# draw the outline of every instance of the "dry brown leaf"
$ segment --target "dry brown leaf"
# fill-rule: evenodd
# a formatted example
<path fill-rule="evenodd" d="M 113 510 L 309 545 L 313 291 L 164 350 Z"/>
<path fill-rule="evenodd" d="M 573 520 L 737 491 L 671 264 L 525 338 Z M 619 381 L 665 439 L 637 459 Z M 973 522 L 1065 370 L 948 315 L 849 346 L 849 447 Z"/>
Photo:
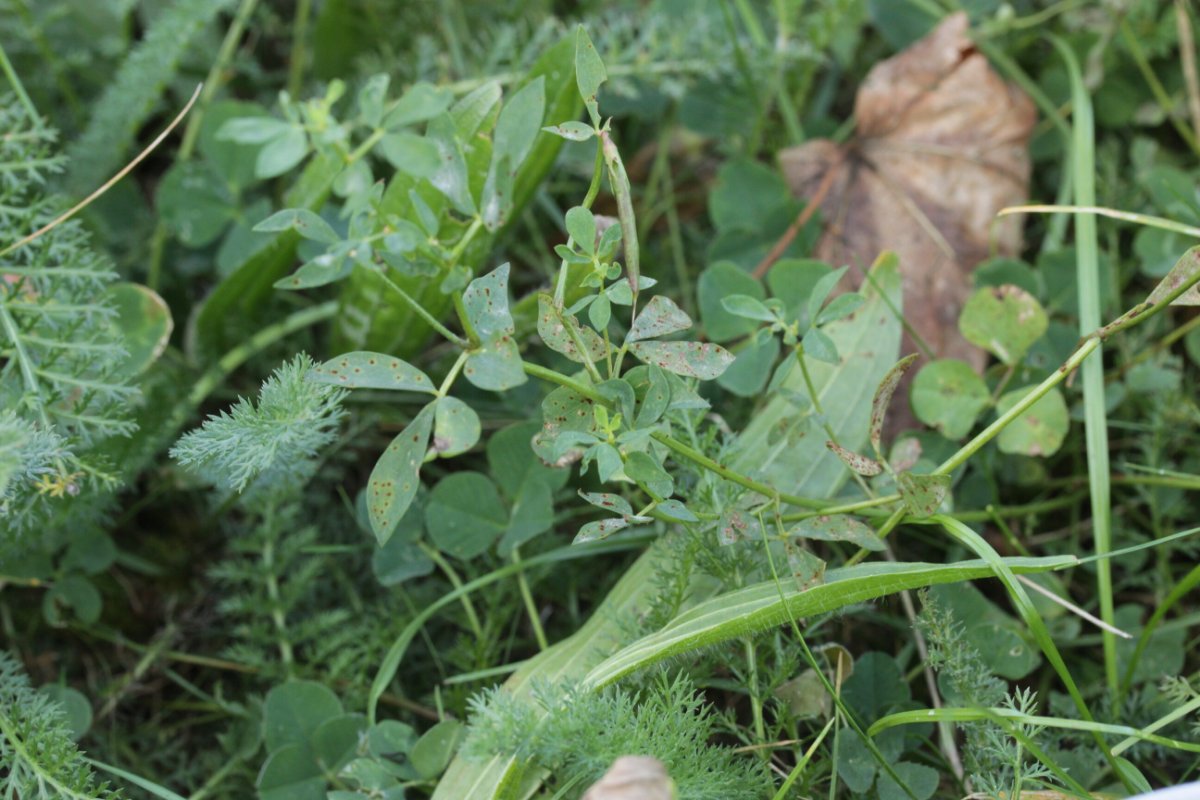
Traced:
<path fill-rule="evenodd" d="M 600 780 L 589 788 L 582 800 L 673 800 L 675 796 L 674 786 L 663 764 L 655 758 L 647 756 L 630 756 L 619 757 Z"/>
<path fill-rule="evenodd" d="M 855 97 L 856 137 L 843 146 L 821 139 L 779 153 L 781 167 L 794 193 L 807 199 L 819 194 L 825 228 L 815 255 L 832 263 L 866 267 L 886 248 L 897 252 L 904 281 L 904 316 L 938 357 L 956 357 L 982 369 L 986 354 L 963 339 L 957 328 L 958 315 L 969 291 L 969 271 L 990 254 L 1016 255 L 1021 245 L 1021 218 L 995 218 L 1000 209 L 1026 200 L 1030 169 L 1027 144 L 1037 115 L 1027 95 L 998 77 L 967 36 L 967 15 L 958 12 L 947 17 L 930 34 L 872 69 Z M 916 350 L 906 335 L 905 352 Z"/>

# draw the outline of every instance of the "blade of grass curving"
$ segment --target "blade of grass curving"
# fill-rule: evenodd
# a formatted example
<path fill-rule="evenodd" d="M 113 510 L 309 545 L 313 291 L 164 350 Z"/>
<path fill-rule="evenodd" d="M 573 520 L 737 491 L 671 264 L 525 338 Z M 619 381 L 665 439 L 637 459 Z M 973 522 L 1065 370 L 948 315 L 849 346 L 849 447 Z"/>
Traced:
<path fill-rule="evenodd" d="M 1099 555 L 1111 551 L 1111 512 L 1110 475 L 1102 348 L 1083 362 L 1081 372 L 1085 414 L 1085 435 L 1095 552 Z M 1073 51 L 1060 39 L 1051 39 L 1067 65 L 1072 91 L 1072 122 L 1073 134 L 1071 151 L 1075 201 L 1082 206 L 1095 206 L 1094 128 L 1091 102 Z M 1080 214 L 1075 219 L 1078 295 L 1080 335 L 1085 336 L 1101 326 L 1100 278 L 1096 221 L 1094 215 Z M 1104 558 L 1097 566 L 1097 587 L 1099 596 L 1100 618 L 1109 625 L 1114 624 L 1114 609 L 1111 562 Z M 1106 680 L 1111 693 L 1115 694 L 1119 687 L 1115 636 L 1106 630 L 1102 636 Z"/>
<path fill-rule="evenodd" d="M 955 519 L 942 515 L 935 515 L 927 520 L 939 525 L 957 541 L 968 548 L 994 567 L 996 577 L 1003 582 L 1019 614 L 1030 630 L 1043 653 L 1060 678 L 1081 715 L 1089 722 L 1095 721 L 1085 700 L 1051 636 L 1043 618 L 1008 563 L 1009 559 L 1002 558 L 988 542 L 972 529 Z M 1105 741 L 1099 734 L 1093 731 L 1096 742 L 1114 772 L 1125 784 L 1127 779 Z M 1135 788 L 1127 784 L 1129 791 L 1133 792 Z M 1100 563 L 1107 563 L 1108 559 L 1103 559 Z M 918 523 L 923 521 L 909 520 Z"/>
<path fill-rule="evenodd" d="M 1180 600 L 1200 583 L 1200 565 L 1195 565 L 1184 578 L 1177 583 L 1157 607 L 1141 631 L 1134 650 L 1129 659 L 1117 695 L 1118 703 L 1132 686 L 1133 676 L 1140 659 L 1149 643 L 1150 638 L 1167 612 Z"/>
<path fill-rule="evenodd" d="M 991 577 L 995 574 L 995 564 L 985 558 L 949 564 L 936 564 L 917 562 L 872 562 L 831 570 L 825 574 L 825 583 L 803 589 L 780 587 L 773 581 L 763 582 L 713 598 L 680 615 L 662 629 L 633 643 L 600 664 L 587 675 L 585 683 L 600 688 L 663 660 L 786 623 L 791 618 L 800 618 L 835 610 L 848 605 L 911 589 L 937 584 Z M 999 560 L 1007 574 L 1041 572 L 1075 565 L 1074 555 L 1036 558 L 1012 558 Z"/>
<path fill-rule="evenodd" d="M 1200 744 L 1157 735 L 1149 731 L 1131 726 L 1025 714 L 1013 709 L 1000 707 L 986 708 L 967 708 L 945 707 L 941 709 L 918 709 L 894 713 L 879 720 L 870 727 L 868 732 L 872 735 L 899 725 L 919 723 L 943 719 L 955 722 L 965 722 L 1007 720 L 1015 724 L 1086 732 L 1122 736 L 1192 753 L 1200 753 Z"/>

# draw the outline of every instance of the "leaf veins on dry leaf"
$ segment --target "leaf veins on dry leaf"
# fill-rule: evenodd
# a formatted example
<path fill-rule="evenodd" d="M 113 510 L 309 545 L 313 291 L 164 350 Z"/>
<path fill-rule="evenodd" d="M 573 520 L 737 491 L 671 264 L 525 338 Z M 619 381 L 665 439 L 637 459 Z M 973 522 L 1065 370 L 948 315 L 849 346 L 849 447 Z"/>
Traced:
<path fill-rule="evenodd" d="M 1027 144 L 1036 120 L 1034 105 L 1022 91 L 998 77 L 967 36 L 967 16 L 956 12 L 903 52 L 874 66 L 859 90 L 855 102 L 856 136 L 845 145 L 819 139 L 780 152 L 780 164 L 793 192 L 804 198 L 819 197 L 825 227 L 815 255 L 834 264 L 869 265 L 883 249 L 897 252 L 904 277 L 904 315 L 938 357 L 961 358 L 981 370 L 986 354 L 961 338 L 956 321 L 970 289 L 969 272 L 992 252 L 1014 256 L 1021 246 L 1021 217 L 995 218 L 1000 209 L 1026 200 L 1030 170 Z M 905 352 L 916 349 L 906 332 Z"/>

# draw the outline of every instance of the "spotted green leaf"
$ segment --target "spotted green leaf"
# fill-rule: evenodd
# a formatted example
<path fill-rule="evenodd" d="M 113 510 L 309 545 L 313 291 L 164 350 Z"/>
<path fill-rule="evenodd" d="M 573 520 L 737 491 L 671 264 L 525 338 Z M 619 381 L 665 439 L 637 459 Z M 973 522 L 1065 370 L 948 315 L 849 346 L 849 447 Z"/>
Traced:
<path fill-rule="evenodd" d="M 539 310 L 537 326 L 539 336 L 547 346 L 575 362 L 584 363 L 585 357 L 576 344 L 576 337 L 583 345 L 592 362 L 603 361 L 607 349 L 603 340 L 595 331 L 582 325 L 574 316 L 555 306 L 552 298 L 546 294 L 539 294 L 538 299 Z M 575 337 L 568 331 L 566 325 L 570 325 Z"/>
<path fill-rule="evenodd" d="M 671 399 L 671 386 L 666 374 L 657 365 L 652 365 L 647 368 L 648 381 L 636 417 L 636 427 L 640 428 L 648 426 L 658 421 L 669 407 Z"/>
<path fill-rule="evenodd" d="M 596 133 L 593 127 L 584 123 L 576 121 L 569 121 L 557 125 L 553 125 L 545 127 L 541 130 L 572 141 L 581 142 L 591 139 Z"/>
<path fill-rule="evenodd" d="M 326 221 L 312 211 L 304 208 L 282 209 L 253 227 L 254 232 L 277 232 L 293 230 L 303 238 L 326 244 L 336 244 L 342 240 Z"/>
<path fill-rule="evenodd" d="M 655 508 L 659 513 L 674 520 L 682 522 L 699 522 L 698 517 L 679 500 L 669 499 L 656 504 Z"/>
<path fill-rule="evenodd" d="M 597 95 L 600 87 L 607 79 L 606 69 L 602 60 L 584 27 L 580 24 L 576 31 L 575 69 L 578 89 L 595 127 L 599 128 L 601 120 L 598 109 Z"/>
<path fill-rule="evenodd" d="M 1149 303 L 1156 303 L 1164 299 L 1176 289 L 1194 278 L 1200 267 L 1200 245 L 1187 250 L 1174 266 L 1152 292 L 1147 299 Z M 1186 306 L 1193 306 L 1200 305 L 1200 286 L 1194 284 L 1173 301 L 1171 305 Z"/>
<path fill-rule="evenodd" d="M 1002 452 L 1043 457 L 1053 455 L 1061 446 L 1069 427 L 1068 409 L 1061 393 L 1056 387 L 1036 402 L 1022 415 L 1009 424 L 997 437 L 997 445 Z M 997 403 L 997 415 L 1003 415 L 1025 397 L 1033 387 L 1026 387 L 1011 391 L 1000 397 Z"/>
<path fill-rule="evenodd" d="M 312 370 L 309 379 L 319 383 L 330 384 L 351 388 L 362 388 L 413 391 L 435 394 L 435 388 L 431 380 L 424 372 L 401 359 L 386 354 L 364 351 L 347 353 L 325 362 Z"/>
<path fill-rule="evenodd" d="M 1007 365 L 1017 364 L 1032 344 L 1044 334 L 1048 326 L 1048 318 L 1041 305 L 1033 295 L 1013 284 L 1006 284 L 998 287 L 983 287 L 971 295 L 961 313 L 959 321 L 960 331 L 967 340 L 991 352 Z"/>
<path fill-rule="evenodd" d="M 590 256 L 595 253 L 596 235 L 597 227 L 595 218 L 591 211 L 581 206 L 577 206 L 568 210 L 565 216 L 565 222 L 568 233 L 581 252 Z"/>
<path fill-rule="evenodd" d="M 948 439 L 960 439 L 968 434 L 978 416 L 989 404 L 989 395 L 986 385 L 977 373 L 965 362 L 955 359 L 941 359 L 926 364 L 918 373 L 912 385 L 911 400 L 914 413 L 920 421 L 936 428 Z"/>
<path fill-rule="evenodd" d="M 632 344 L 629 349 L 636 357 L 648 364 L 655 365 L 675 374 L 707 380 L 718 378 L 734 360 L 733 355 L 720 346 L 713 343 L 640 341 Z"/>
<path fill-rule="evenodd" d="M 434 416 L 434 405 L 426 406 L 392 442 L 377 462 L 369 479 L 367 497 L 369 517 L 379 545 L 385 544 L 412 501 L 420 484 L 419 471 L 428 447 Z"/>
<path fill-rule="evenodd" d="M 625 518 L 619 517 L 593 521 L 582 526 L 574 539 L 572 544 L 580 544 L 604 539 L 619 531 L 628 527 L 633 523 Z"/>
<path fill-rule="evenodd" d="M 873 399 L 870 419 L 869 436 L 873 449 L 882 459 L 881 443 L 883 426 L 887 410 L 895 391 L 901 380 L 918 358 L 918 354 L 912 354 L 902 359 L 890 369 L 878 386 Z"/>
<path fill-rule="evenodd" d="M 543 429 L 533 439 L 533 450 L 547 466 L 565 467 L 582 457 L 583 449 L 576 447 L 568 449 L 565 453 L 559 454 L 558 440 L 560 435 L 595 431 L 594 401 L 564 386 L 551 391 L 542 402 Z"/>
<path fill-rule="evenodd" d="M 871 551 L 881 551 L 885 549 L 884 543 L 871 528 L 855 518 L 845 515 L 820 515 L 803 520 L 787 532 L 787 536 L 826 541 L 842 541 L 849 542 Z"/>
<path fill-rule="evenodd" d="M 897 488 L 909 512 L 916 517 L 927 517 L 937 512 L 949 492 L 951 481 L 950 475 L 916 474 L 909 472 L 902 472 L 897 475 Z"/>
<path fill-rule="evenodd" d="M 318 287 L 339 281 L 349 276 L 353 270 L 355 262 L 351 259 L 338 247 L 329 252 L 324 253 L 305 263 L 292 274 L 275 282 L 274 288 L 286 290 L 295 290 Z"/>
<path fill-rule="evenodd" d="M 468 170 L 462 146 L 457 136 L 453 120 L 447 114 L 435 118 L 429 125 L 426 134 L 437 148 L 441 166 L 429 179 L 430 183 L 449 199 L 455 210 L 469 216 L 474 216 L 476 212 L 475 201 L 470 191 Z"/>
<path fill-rule="evenodd" d="M 434 451 L 441 457 L 451 457 L 467 451 L 479 441 L 481 430 L 481 424 L 478 415 L 469 405 L 454 397 L 446 396 L 435 401 L 435 417 L 432 443 Z"/>
<path fill-rule="evenodd" d="M 827 441 L 826 446 L 851 470 L 860 475 L 869 477 L 879 475 L 882 471 L 882 466 L 878 461 L 849 450 L 832 441 Z"/>
<path fill-rule="evenodd" d="M 587 503 L 612 513 L 620 514 L 624 517 L 633 515 L 634 511 L 630 504 L 623 497 L 610 493 L 593 493 L 580 491 L 580 495 Z"/>
<path fill-rule="evenodd" d="M 626 338 L 627 342 L 631 343 L 664 336 L 689 329 L 693 325 L 690 317 L 671 300 L 664 295 L 655 295 L 639 313 L 632 325 Z"/>
<path fill-rule="evenodd" d="M 496 391 L 503 391 L 524 383 L 526 379 L 517 344 L 513 338 L 514 324 L 509 308 L 507 285 L 510 266 L 506 263 L 486 275 L 471 281 L 464 292 L 463 301 L 467 316 L 480 340 L 480 347 L 469 355 L 463 373 L 470 382 L 480 388 Z"/>

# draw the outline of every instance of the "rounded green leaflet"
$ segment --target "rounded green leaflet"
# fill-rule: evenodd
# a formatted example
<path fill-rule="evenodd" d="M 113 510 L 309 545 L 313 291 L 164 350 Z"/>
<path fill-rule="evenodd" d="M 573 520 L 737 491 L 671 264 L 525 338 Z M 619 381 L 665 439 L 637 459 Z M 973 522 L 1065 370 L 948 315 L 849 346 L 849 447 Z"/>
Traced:
<path fill-rule="evenodd" d="M 288 744 L 305 744 L 309 742 L 321 724 L 342 714 L 342 704 L 333 692 L 322 684 L 311 681 L 289 681 L 270 690 L 263 704 L 263 732 L 268 751 L 275 751 Z"/>
<path fill-rule="evenodd" d="M 765 299 L 765 292 L 761 283 L 748 272 L 732 262 L 725 261 L 712 264 L 700 276 L 697 287 L 697 296 L 701 319 L 706 337 L 711 341 L 724 343 L 753 332 L 758 326 L 754 320 L 739 316 L 727 309 L 724 301 L 731 296 L 740 295 L 759 301 Z"/>
<path fill-rule="evenodd" d="M 466 735 L 466 728 L 460 721 L 447 719 L 440 722 L 425 732 L 412 748 L 410 755 L 411 763 L 422 777 L 428 779 L 435 777 L 444 770 Z"/>
<path fill-rule="evenodd" d="M 1004 429 L 997 438 L 997 445 L 1002 452 L 1033 456 L 1051 456 L 1061 447 L 1069 427 L 1069 416 L 1066 402 L 1056 387 L 1050 391 Z M 997 415 L 1004 415 L 1035 387 L 1025 387 L 1005 393 L 997 402 Z"/>
<path fill-rule="evenodd" d="M 469 355 L 462 374 L 474 385 L 485 390 L 502 391 L 520 385 L 526 381 L 518 346 L 513 338 L 514 322 L 510 312 L 507 287 L 510 266 L 506 263 L 487 274 L 470 282 L 463 294 L 463 304 L 467 317 L 480 341 L 479 348 Z"/>
<path fill-rule="evenodd" d="M 441 457 L 455 456 L 467 451 L 479 441 L 481 430 L 481 424 L 477 413 L 468 405 L 457 398 L 446 396 L 435 401 L 435 418 L 432 443 L 434 451 Z"/>
<path fill-rule="evenodd" d="M 715 379 L 725 372 L 734 359 L 733 355 L 720 346 L 712 343 L 686 342 L 637 341 L 630 345 L 630 351 L 638 358 L 648 364 L 655 365 L 675 374 L 707 380 Z"/>
<path fill-rule="evenodd" d="M 494 483 L 484 474 L 471 471 L 455 472 L 442 479 L 431 491 L 425 509 L 426 528 L 431 540 L 440 550 L 461 559 L 469 559 L 484 553 L 508 526 L 509 514 Z"/>
<path fill-rule="evenodd" d="M 434 394 L 436 390 L 431 379 L 422 371 L 403 360 L 386 354 L 366 351 L 356 351 L 347 353 L 325 362 L 311 371 L 310 379 L 316 382 L 351 388 L 363 388 L 414 391 Z"/>
<path fill-rule="evenodd" d="M 972 294 L 961 312 L 959 323 L 960 331 L 967 340 L 991 352 L 1007 365 L 1017 364 L 1032 344 L 1044 334 L 1048 326 L 1048 318 L 1038 299 L 1023 289 L 1011 283 L 995 287 L 984 287 Z"/>
<path fill-rule="evenodd" d="M 56 684 L 48 684 L 38 688 L 38 693 L 48 697 L 52 702 L 56 703 L 61 710 L 72 740 L 77 741 L 85 735 L 92 725 L 93 715 L 91 703 L 82 693 L 75 689 L 67 686 Z"/>
<path fill-rule="evenodd" d="M 965 362 L 955 359 L 942 359 L 928 363 L 918 373 L 911 388 L 911 401 L 914 412 L 920 421 L 934 427 L 948 439 L 960 439 L 969 433 L 977 418 L 989 403 L 989 394 L 986 385 L 977 373 Z"/>
<path fill-rule="evenodd" d="M 432 429 L 435 406 L 428 404 L 392 442 L 376 464 L 369 479 L 367 493 L 368 510 L 373 530 L 380 545 L 386 543 L 412 501 L 419 487 L 419 469 L 424 460 Z"/>
<path fill-rule="evenodd" d="M 949 492 L 951 481 L 950 475 L 936 474 L 917 474 L 910 472 L 900 472 L 896 478 L 897 487 L 910 513 L 916 517 L 927 517 L 937 512 Z"/>
<path fill-rule="evenodd" d="M 208 162 L 189 161 L 176 163 L 164 174 L 155 194 L 155 203 L 163 223 L 187 246 L 195 248 L 203 247 L 215 241 L 238 214 L 237 202 L 229 187 Z"/>
<path fill-rule="evenodd" d="M 123 282 L 111 285 L 105 292 L 106 298 L 117 312 L 111 323 L 118 331 L 127 355 L 121 367 L 122 376 L 133 377 L 142 373 L 162 355 L 169 341 L 173 328 L 173 320 L 167 304 L 156 292 L 143 285 Z"/>

